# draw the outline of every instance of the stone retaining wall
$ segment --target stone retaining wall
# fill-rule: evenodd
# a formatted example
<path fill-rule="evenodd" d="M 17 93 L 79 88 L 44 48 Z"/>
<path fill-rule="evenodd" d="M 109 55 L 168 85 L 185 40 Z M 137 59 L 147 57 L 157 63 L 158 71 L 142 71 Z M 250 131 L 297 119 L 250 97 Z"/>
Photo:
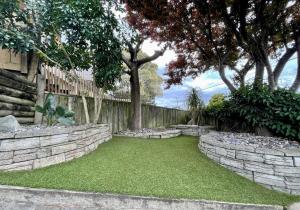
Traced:
<path fill-rule="evenodd" d="M 141 138 L 148 139 L 164 139 L 176 137 L 181 135 L 181 130 L 164 130 L 166 131 L 162 131 L 144 132 L 138 132 L 130 131 L 122 133 L 116 134 L 113 136 L 131 137 Z"/>
<path fill-rule="evenodd" d="M 0 138 L 0 170 L 8 171 L 19 170 L 28 170 L 45 167 L 51 165 L 60 163 L 80 157 L 96 149 L 98 145 L 112 138 L 111 132 L 108 125 L 101 124 L 99 125 L 86 125 L 67 127 L 48 127 L 44 129 L 34 129 L 16 133 L 1 133 Z"/>
<path fill-rule="evenodd" d="M 260 147 L 256 148 L 249 145 L 242 145 L 226 143 L 218 141 L 216 139 L 217 132 L 211 132 L 208 134 L 200 136 L 199 149 L 211 159 L 242 176 L 271 189 L 291 194 L 300 195 L 300 149 L 272 149 Z"/>
<path fill-rule="evenodd" d="M 177 125 L 171 125 L 170 127 L 174 129 L 181 130 L 182 134 L 182 135 L 197 136 L 199 136 L 208 133 L 210 129 L 213 129 L 213 126 L 206 126 L 190 125 L 186 125 L 181 124 Z"/>

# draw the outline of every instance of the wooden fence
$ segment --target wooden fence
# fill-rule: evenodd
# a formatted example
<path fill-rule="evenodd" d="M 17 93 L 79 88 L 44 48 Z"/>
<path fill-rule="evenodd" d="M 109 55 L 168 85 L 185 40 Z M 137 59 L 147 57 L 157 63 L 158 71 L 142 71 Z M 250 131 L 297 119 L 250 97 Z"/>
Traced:
<path fill-rule="evenodd" d="M 87 72 L 81 71 L 77 71 L 73 73 L 67 73 L 63 71 L 56 67 L 44 66 L 43 67 L 45 71 L 46 81 L 46 86 L 45 91 L 55 93 L 53 94 L 68 95 L 79 96 L 83 95 L 87 97 L 94 97 L 95 91 L 100 91 L 95 85 L 92 79 L 87 76 Z M 116 98 L 109 94 L 105 94 L 104 97 L 106 99 L 121 101 L 130 101 L 129 99 L 123 98 Z"/>
<path fill-rule="evenodd" d="M 168 127 L 169 125 L 182 123 L 182 120 L 186 114 L 186 111 L 155 106 L 151 105 L 143 104 L 142 107 L 142 128 Z M 108 123 L 111 127 L 113 132 L 117 132 L 121 130 L 126 130 L 129 128 L 130 112 L 130 103 L 116 100 L 104 99 L 102 105 L 102 109 L 101 114 L 99 119 L 99 123 Z M 83 109 L 83 103 L 81 97 L 76 96 L 56 95 L 57 97 L 58 104 L 71 108 L 75 113 L 75 119 L 77 123 L 85 123 L 85 117 Z M 93 105 L 93 98 L 88 97 L 87 100 L 89 112 L 92 121 L 93 119 L 94 108 Z"/>

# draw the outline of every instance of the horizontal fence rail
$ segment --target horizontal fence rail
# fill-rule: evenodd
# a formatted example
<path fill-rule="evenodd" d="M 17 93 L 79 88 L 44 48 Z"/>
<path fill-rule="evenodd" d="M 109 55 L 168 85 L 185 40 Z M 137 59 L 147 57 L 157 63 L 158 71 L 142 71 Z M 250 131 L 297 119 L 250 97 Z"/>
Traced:
<path fill-rule="evenodd" d="M 99 91 L 92 79 L 87 76 L 83 71 L 65 72 L 56 67 L 52 67 L 46 65 L 41 68 L 44 68 L 46 80 L 46 84 L 45 91 L 50 92 L 56 94 L 79 96 L 94 97 L 95 95 L 95 91 Z M 109 94 L 105 94 L 103 99 L 108 99 L 118 101 L 125 101 L 130 102 L 130 99 L 124 98 L 117 98 Z"/>

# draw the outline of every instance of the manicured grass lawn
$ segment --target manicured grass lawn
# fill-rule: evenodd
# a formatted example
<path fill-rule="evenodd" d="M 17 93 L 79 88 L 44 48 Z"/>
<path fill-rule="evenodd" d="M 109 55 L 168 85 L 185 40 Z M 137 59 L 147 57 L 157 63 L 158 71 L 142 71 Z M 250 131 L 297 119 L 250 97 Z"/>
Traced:
<path fill-rule="evenodd" d="M 67 163 L 27 172 L 14 172 L 0 173 L 0 184 L 24 186 L 39 188 L 50 188 L 83 191 L 103 192 L 173 198 L 208 199 L 213 200 L 249 203 L 278 204 L 283 205 L 300 200 L 300 197 L 291 196 L 268 190 L 241 177 L 219 166 L 200 153 L 197 147 L 198 140 L 194 137 L 187 137 L 183 136 L 167 140 L 150 140 L 122 138 L 115 137 L 110 141 L 102 145 L 94 152 L 86 156 Z"/>

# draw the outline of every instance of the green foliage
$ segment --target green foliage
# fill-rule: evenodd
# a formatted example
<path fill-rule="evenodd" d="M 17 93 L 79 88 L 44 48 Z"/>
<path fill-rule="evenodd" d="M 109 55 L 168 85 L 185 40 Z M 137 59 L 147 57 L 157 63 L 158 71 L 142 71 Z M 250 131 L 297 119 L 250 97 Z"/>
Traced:
<path fill-rule="evenodd" d="M 213 95 L 211 99 L 210 99 L 206 109 L 206 111 L 212 115 L 216 115 L 224 106 L 225 96 L 222 94 L 216 94 L 214 95 Z"/>
<path fill-rule="evenodd" d="M 41 113 L 46 117 L 48 126 L 52 126 L 58 123 L 62 124 L 63 125 L 71 125 L 75 124 L 75 122 L 73 118 L 74 116 L 74 112 L 68 111 L 63 107 L 61 106 L 57 106 L 55 98 L 53 94 L 51 93 L 47 94 L 47 95 L 45 100 L 43 106 L 36 105 L 36 111 L 40 112 Z"/>
<path fill-rule="evenodd" d="M 199 97 L 196 89 L 194 88 L 193 87 L 188 97 L 188 109 L 192 112 L 197 111 L 195 110 L 202 109 L 204 107 L 204 103 Z"/>
<path fill-rule="evenodd" d="M 121 51 L 121 45 L 116 34 L 118 30 L 118 22 L 111 9 L 116 5 L 114 0 L 87 0 L 83 1 L 73 0 L 25 0 L 21 1 L 15 0 L 0 0 L 0 47 L 18 52 L 28 52 L 37 54 L 41 60 L 51 65 L 59 66 L 63 70 L 86 70 L 93 69 L 96 86 L 111 89 L 117 79 L 119 79 L 122 72 Z"/>
<path fill-rule="evenodd" d="M 246 86 L 229 95 L 231 96 L 223 103 L 222 109 L 214 110 L 218 119 L 225 121 L 228 119 L 234 120 L 236 119 L 247 122 L 248 125 L 254 128 L 259 127 L 263 127 L 267 128 L 279 136 L 286 137 L 292 139 L 300 140 L 300 94 L 284 89 L 279 89 L 271 92 L 268 86 Z"/>

